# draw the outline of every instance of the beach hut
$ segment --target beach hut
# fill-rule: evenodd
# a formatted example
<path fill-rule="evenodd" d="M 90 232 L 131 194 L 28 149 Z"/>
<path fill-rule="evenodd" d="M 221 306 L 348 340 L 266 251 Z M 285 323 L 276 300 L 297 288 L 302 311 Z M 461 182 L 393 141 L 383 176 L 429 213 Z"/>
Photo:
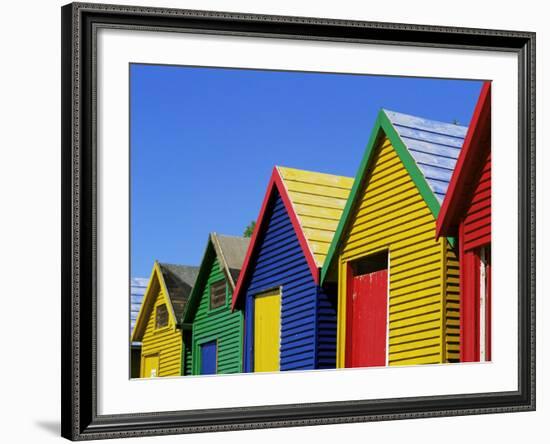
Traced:
<path fill-rule="evenodd" d="M 243 315 L 241 311 L 231 311 L 231 299 L 249 243 L 250 239 L 241 237 L 219 235 L 215 233 L 210 233 L 196 282 L 191 293 L 189 301 L 182 318 L 184 341 L 191 345 L 186 350 L 186 374 L 217 374 L 242 372 Z"/>
<path fill-rule="evenodd" d="M 437 236 L 458 236 L 460 267 L 461 321 L 460 326 L 461 338 L 460 361 L 489 361 L 491 357 L 491 169 L 491 83 L 485 81 L 461 152 L 437 221 Z"/>
<path fill-rule="evenodd" d="M 133 332 L 137 318 L 143 299 L 147 286 L 148 280 L 145 278 L 139 278 L 135 277 L 130 279 L 130 338 Z M 130 378 L 140 378 L 141 351 L 141 342 L 130 342 Z"/>
<path fill-rule="evenodd" d="M 141 354 L 140 377 L 178 376 L 182 374 L 182 356 L 185 352 L 182 348 L 182 333 L 179 321 L 186 305 L 198 272 L 198 267 L 160 263 L 155 261 L 149 281 L 131 338 L 131 342 L 141 342 L 142 346 Z"/>
<path fill-rule="evenodd" d="M 336 305 L 334 286 L 324 289 L 319 286 L 320 271 L 353 182 L 351 178 L 275 166 L 272 174 L 233 297 L 232 309 L 244 309 L 245 322 L 244 335 L 244 371 L 249 372 L 276 371 L 324 368 L 334 368 L 335 362 L 336 328 Z"/>
<path fill-rule="evenodd" d="M 374 125 L 366 150 L 322 271 L 322 284 L 338 282 L 338 367 L 360 367 L 454 362 L 459 360 L 459 307 L 458 262 L 453 239 L 444 238 L 436 239 L 435 226 L 436 220 L 467 131 L 466 127 L 385 110 L 381 110 Z"/>

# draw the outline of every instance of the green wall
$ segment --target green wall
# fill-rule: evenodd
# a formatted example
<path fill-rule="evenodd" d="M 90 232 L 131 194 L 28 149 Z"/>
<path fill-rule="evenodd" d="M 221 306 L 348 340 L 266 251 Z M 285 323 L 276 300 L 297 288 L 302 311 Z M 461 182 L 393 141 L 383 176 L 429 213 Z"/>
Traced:
<path fill-rule="evenodd" d="M 226 304 L 210 311 L 209 288 L 210 284 L 226 278 L 216 257 L 211 264 L 210 271 L 204 285 L 200 301 L 192 323 L 193 327 L 193 375 L 200 375 L 200 344 L 216 340 L 218 345 L 217 374 L 242 372 L 242 349 L 243 327 L 243 316 L 242 311 L 238 310 L 232 313 L 230 306 L 232 295 L 230 285 L 226 285 Z"/>

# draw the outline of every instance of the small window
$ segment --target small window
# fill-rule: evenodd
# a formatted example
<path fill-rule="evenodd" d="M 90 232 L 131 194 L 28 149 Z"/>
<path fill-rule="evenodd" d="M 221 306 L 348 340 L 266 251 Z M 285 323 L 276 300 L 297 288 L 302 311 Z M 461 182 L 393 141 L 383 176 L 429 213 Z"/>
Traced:
<path fill-rule="evenodd" d="M 352 263 L 353 271 L 354 276 L 369 274 L 374 272 L 383 270 L 388 268 L 388 251 L 384 251 L 379 253 L 373 254 L 357 260 Z"/>
<path fill-rule="evenodd" d="M 225 305 L 226 299 L 226 284 L 225 280 L 221 280 L 210 285 L 210 309 L 214 309 Z"/>
<path fill-rule="evenodd" d="M 163 304 L 156 307 L 155 324 L 155 329 L 159 329 L 168 325 L 168 313 L 167 308 L 165 304 Z"/>

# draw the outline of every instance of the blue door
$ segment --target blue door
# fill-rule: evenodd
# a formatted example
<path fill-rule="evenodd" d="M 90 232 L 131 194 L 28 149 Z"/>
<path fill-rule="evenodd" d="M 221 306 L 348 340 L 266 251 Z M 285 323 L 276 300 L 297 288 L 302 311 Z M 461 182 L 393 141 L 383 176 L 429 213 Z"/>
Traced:
<path fill-rule="evenodd" d="M 211 341 L 201 345 L 201 374 L 206 375 L 212 374 L 216 374 L 217 366 L 217 341 Z"/>

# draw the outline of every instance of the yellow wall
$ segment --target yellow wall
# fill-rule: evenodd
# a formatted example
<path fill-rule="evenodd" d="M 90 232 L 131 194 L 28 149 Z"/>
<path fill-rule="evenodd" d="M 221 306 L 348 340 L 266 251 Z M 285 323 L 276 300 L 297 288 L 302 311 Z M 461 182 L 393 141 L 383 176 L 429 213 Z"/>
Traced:
<path fill-rule="evenodd" d="M 348 262 L 381 251 L 388 250 L 390 283 L 389 296 L 389 365 L 403 365 L 447 362 L 447 358 L 458 358 L 458 310 L 458 277 L 458 263 L 446 239 L 435 240 L 435 219 L 389 141 L 384 139 L 373 155 L 364 188 L 357 201 L 355 212 L 351 217 L 351 223 L 344 237 L 340 251 L 339 264 L 338 342 L 337 367 L 345 367 L 346 270 Z"/>
<path fill-rule="evenodd" d="M 157 285 L 155 290 L 156 294 L 154 300 L 151 304 L 154 308 L 150 310 L 144 335 L 142 341 L 142 363 L 141 368 L 144 369 L 144 356 L 158 353 L 160 359 L 158 376 L 179 376 L 181 373 L 181 358 L 182 334 L 180 330 L 175 328 L 175 321 L 169 310 L 169 325 L 155 331 L 155 310 L 156 306 L 167 303 L 166 297 L 161 286 Z"/>
<path fill-rule="evenodd" d="M 460 303 L 459 286 L 459 262 L 457 256 L 445 239 L 444 245 L 446 246 L 446 254 L 447 272 L 445 276 L 446 280 L 446 314 L 445 318 L 446 324 L 446 356 L 448 362 L 459 362 L 460 354 L 459 345 L 460 347 L 460 324 L 459 307 Z"/>

